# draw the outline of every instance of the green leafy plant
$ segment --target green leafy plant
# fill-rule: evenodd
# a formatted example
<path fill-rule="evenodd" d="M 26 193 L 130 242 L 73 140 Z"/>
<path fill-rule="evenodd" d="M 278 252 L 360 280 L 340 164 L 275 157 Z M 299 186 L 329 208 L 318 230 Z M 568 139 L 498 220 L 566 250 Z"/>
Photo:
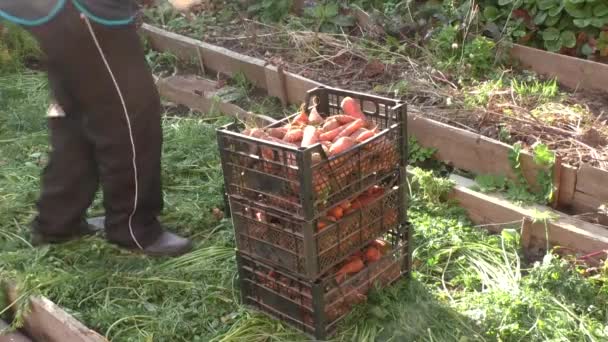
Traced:
<path fill-rule="evenodd" d="M 485 193 L 488 192 L 493 192 L 502 191 L 506 189 L 507 184 L 507 180 L 505 176 L 497 175 L 478 175 L 475 179 L 480 191 Z"/>
<path fill-rule="evenodd" d="M 278 22 L 284 19 L 288 16 L 290 10 L 293 4 L 293 0 L 264 0 L 260 1 L 255 1 L 252 5 L 248 7 L 248 12 L 257 16 L 263 21 L 268 22 Z"/>
<path fill-rule="evenodd" d="M 608 2 L 596 0 L 485 0 L 483 4 L 483 18 L 495 27 L 504 27 L 508 35 L 518 42 L 545 49 L 549 51 L 564 53 L 581 57 L 588 57 L 596 55 L 608 56 L 607 42 L 603 41 L 608 23 Z"/>
<path fill-rule="evenodd" d="M 322 3 L 305 10 L 303 21 L 307 26 L 312 26 L 318 32 L 339 32 L 340 28 L 353 26 L 356 22 L 354 16 L 343 14 L 341 12 L 341 6 L 336 2 L 326 1 Z"/>
<path fill-rule="evenodd" d="M 429 160 L 433 156 L 437 149 L 433 148 L 427 148 L 420 146 L 417 140 L 414 136 L 408 136 L 408 153 L 409 155 L 408 160 L 410 164 L 417 164 Z"/>

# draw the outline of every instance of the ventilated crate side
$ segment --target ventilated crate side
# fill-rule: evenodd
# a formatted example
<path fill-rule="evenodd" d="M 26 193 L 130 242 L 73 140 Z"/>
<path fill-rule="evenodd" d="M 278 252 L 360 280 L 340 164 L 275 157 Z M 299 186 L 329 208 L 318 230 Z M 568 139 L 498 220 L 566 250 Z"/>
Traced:
<path fill-rule="evenodd" d="M 242 299 L 245 304 L 275 317 L 321 340 L 333 334 L 341 320 L 347 316 L 355 305 L 364 302 L 370 289 L 378 285 L 382 287 L 388 286 L 408 272 L 409 259 L 407 235 L 395 233 L 389 239 L 392 245 L 392 250 L 379 261 L 369 264 L 360 272 L 343 281 L 338 282 L 333 274 L 326 276 L 318 282 L 312 282 L 303 280 L 242 255 L 238 253 L 239 272 L 242 295 Z"/>
<path fill-rule="evenodd" d="M 300 220 L 271 209 L 265 208 L 250 201 L 231 199 L 231 208 L 238 250 L 258 260 L 274 265 L 306 279 L 315 279 L 378 236 L 395 229 L 405 221 L 405 209 L 403 205 L 404 188 L 398 186 L 388 187 L 374 198 L 363 193 L 364 204 L 357 199 L 351 199 L 356 205 L 342 218 L 335 223 L 326 216 L 310 221 Z"/>
<path fill-rule="evenodd" d="M 332 89 L 320 88 L 309 92 L 309 98 L 313 97 L 319 101 L 319 108 L 324 108 L 322 115 L 338 113 L 339 102 L 345 95 L 360 99 L 365 108 L 372 109 L 365 112 L 369 122 L 378 128 L 379 133 L 372 138 L 340 154 L 327 158 L 320 143 L 304 148 L 254 138 L 240 133 L 245 127 L 235 123 L 227 125 L 218 130 L 218 140 L 227 193 L 262 202 L 277 209 L 306 220 L 314 219 L 325 209 L 376 183 L 388 173 L 400 168 L 405 169 L 407 161 L 407 126 L 406 108 L 403 103 L 389 99 Z M 272 126 L 281 126 L 291 120 L 287 118 Z"/>

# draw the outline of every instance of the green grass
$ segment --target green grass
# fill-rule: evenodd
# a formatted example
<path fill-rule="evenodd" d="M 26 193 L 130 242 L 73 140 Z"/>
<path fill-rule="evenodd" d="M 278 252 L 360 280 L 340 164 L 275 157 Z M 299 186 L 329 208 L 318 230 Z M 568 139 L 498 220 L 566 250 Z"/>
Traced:
<path fill-rule="evenodd" d="M 35 212 L 33 205 L 38 193 L 38 176 L 45 162 L 48 149 L 44 118 L 48 95 L 43 74 L 19 73 L 3 77 L 0 87 L 0 278 L 16 280 L 24 294 L 44 294 L 89 326 L 116 341 L 300 341 L 307 337 L 276 321 L 245 309 L 240 303 L 237 285 L 233 232 L 229 221 L 217 221 L 212 214 L 213 208 L 222 206 L 221 185 L 223 180 L 215 141 L 215 128 L 227 122 L 227 118 L 169 117 L 163 121 L 164 132 L 163 175 L 166 206 L 162 221 L 196 241 L 194 252 L 176 259 L 153 259 L 126 253 L 95 237 L 63 245 L 33 249 L 28 244 L 28 224 Z M 335 341 L 600 341 L 608 338 L 604 328 L 608 298 L 604 282 L 607 276 L 602 271 L 593 279 L 585 278 L 570 264 L 556 258 L 537 265 L 525 265 L 520 257 L 519 237 L 516 230 L 507 230 L 501 235 L 492 236 L 473 226 L 458 206 L 445 202 L 444 195 L 451 185 L 419 170 L 412 185 L 412 197 L 409 217 L 415 228 L 414 272 L 411 280 L 400 281 L 392 288 L 372 293 L 367 304 L 359 306 L 348 318 Z M 25 302 L 19 302 L 20 309 L 26 309 Z"/>

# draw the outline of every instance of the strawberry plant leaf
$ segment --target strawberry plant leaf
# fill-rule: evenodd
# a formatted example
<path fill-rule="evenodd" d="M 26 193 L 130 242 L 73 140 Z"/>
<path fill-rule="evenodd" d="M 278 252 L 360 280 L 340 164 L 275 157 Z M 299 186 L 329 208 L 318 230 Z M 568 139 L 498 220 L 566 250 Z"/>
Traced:
<path fill-rule="evenodd" d="M 592 9 L 593 9 L 591 5 L 577 4 L 579 3 L 572 2 L 575 0 L 569 0 L 569 2 L 566 2 L 564 7 L 567 13 L 573 17 L 578 19 L 583 18 L 588 18 L 592 17 Z"/>
<path fill-rule="evenodd" d="M 537 4 L 537 5 L 539 9 L 544 11 L 554 7 L 559 4 L 558 3 L 558 2 L 554 0 L 539 0 Z"/>
<path fill-rule="evenodd" d="M 492 6 L 489 6 L 484 9 L 483 14 L 484 18 L 486 18 L 489 22 L 493 22 L 494 21 L 500 17 L 500 13 L 498 9 L 496 7 Z"/>
<path fill-rule="evenodd" d="M 600 3 L 596 5 L 595 5 L 593 9 L 593 15 L 597 17 L 603 17 L 607 15 L 608 15 L 608 4 L 604 3 Z"/>
<path fill-rule="evenodd" d="M 576 27 L 582 28 L 585 28 L 591 25 L 592 23 L 592 19 L 575 19 L 574 18 L 573 23 Z"/>
<path fill-rule="evenodd" d="M 543 24 L 547 18 L 548 14 L 548 13 L 544 11 L 541 11 L 537 13 L 537 14 L 534 18 L 534 24 L 539 25 Z"/>
<path fill-rule="evenodd" d="M 549 16 L 545 21 L 545 25 L 548 26 L 552 27 L 556 25 L 557 25 L 561 18 L 561 16 Z"/>
<path fill-rule="evenodd" d="M 498 0 L 498 4 L 501 6 L 504 6 L 512 3 L 514 1 L 512 0 Z"/>
<path fill-rule="evenodd" d="M 551 52 L 558 52 L 562 47 L 561 41 L 559 39 L 557 40 L 548 40 L 544 41 L 544 45 L 547 50 Z"/>
<path fill-rule="evenodd" d="M 543 40 L 548 41 L 555 41 L 559 40 L 560 36 L 560 31 L 557 29 L 552 27 L 548 27 L 550 28 L 545 29 L 542 33 Z"/>
<path fill-rule="evenodd" d="M 557 6 L 550 9 L 549 8 L 548 15 L 552 17 L 553 17 L 557 16 L 561 14 L 565 6 L 565 5 L 563 2 Z"/>
<path fill-rule="evenodd" d="M 600 29 L 607 25 L 608 25 L 608 16 L 604 16 L 606 17 L 596 18 L 592 18 L 591 21 L 591 25 L 597 28 L 601 28 Z"/>
<path fill-rule="evenodd" d="M 563 31 L 560 36 L 561 44 L 566 47 L 568 48 L 572 48 L 576 46 L 576 37 L 574 32 L 567 30 L 568 31 Z"/>

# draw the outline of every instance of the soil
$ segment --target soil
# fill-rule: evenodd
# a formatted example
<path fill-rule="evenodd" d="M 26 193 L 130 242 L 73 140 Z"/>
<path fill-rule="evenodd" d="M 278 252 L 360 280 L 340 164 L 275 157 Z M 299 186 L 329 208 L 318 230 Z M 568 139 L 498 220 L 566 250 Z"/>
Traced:
<path fill-rule="evenodd" d="M 176 32 L 244 54 L 262 59 L 274 65 L 282 65 L 284 69 L 328 85 L 390 97 L 398 97 L 408 102 L 410 111 L 511 144 L 519 141 L 527 148 L 540 141 L 560 154 L 565 163 L 575 166 L 585 163 L 608 170 L 608 116 L 603 113 L 608 106 L 608 96 L 599 92 L 568 92 L 564 89 L 563 107 L 543 109 L 541 122 L 531 113 L 538 103 L 522 104 L 517 108 L 508 108 L 513 104 L 510 98 L 512 94 L 491 99 L 485 108 L 474 108 L 465 105 L 465 89 L 455 85 L 457 81 L 450 76 L 443 74 L 426 63 L 392 51 L 386 47 L 373 47 L 381 50 L 378 54 L 383 57 L 384 61 L 369 56 L 369 52 L 359 47 L 367 33 L 358 26 L 347 34 L 335 35 L 293 30 L 268 25 L 241 18 L 227 25 L 207 27 L 204 35 L 191 33 L 186 29 Z M 577 105 L 590 114 L 574 114 L 566 105 Z M 387 63 L 387 55 L 393 60 Z M 385 43 L 377 42 L 379 46 Z"/>

